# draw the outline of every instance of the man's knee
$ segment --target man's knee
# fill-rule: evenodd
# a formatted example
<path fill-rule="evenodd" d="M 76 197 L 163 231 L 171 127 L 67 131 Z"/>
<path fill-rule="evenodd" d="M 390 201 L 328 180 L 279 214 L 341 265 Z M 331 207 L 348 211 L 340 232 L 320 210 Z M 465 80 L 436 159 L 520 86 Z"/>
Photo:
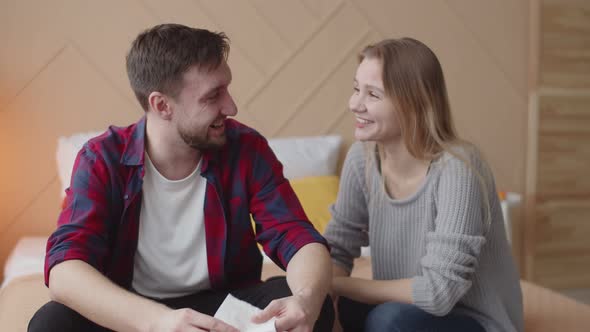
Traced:
<path fill-rule="evenodd" d="M 286 277 L 282 276 L 277 276 L 269 278 L 264 282 L 268 285 L 270 290 L 269 294 L 272 294 L 273 299 L 285 297 L 292 295 L 289 285 L 288 285 Z"/>
<path fill-rule="evenodd" d="M 333 301 L 328 294 L 325 299 L 321 309 L 320 314 L 314 326 L 314 331 L 319 331 L 323 332 L 332 330 L 335 315 L 334 312 Z M 266 282 L 272 284 L 273 292 L 277 299 L 278 298 L 284 297 L 292 295 L 289 287 L 285 277 L 275 277 L 267 280 Z"/>
<path fill-rule="evenodd" d="M 34 315 L 30 321 L 28 327 L 28 332 L 33 332 L 42 331 L 46 332 L 57 331 L 72 331 L 91 330 L 95 325 L 75 311 L 60 303 L 52 301 L 50 301 L 40 308 Z"/>
<path fill-rule="evenodd" d="M 317 320 L 314 327 L 314 332 L 325 331 L 331 331 L 334 323 L 335 316 L 333 302 L 330 296 L 328 294 L 324 301 L 323 305 L 321 309 L 320 315 Z"/>
<path fill-rule="evenodd" d="M 255 288 L 255 294 L 250 290 L 243 292 L 238 291 L 233 295 L 238 298 L 250 303 L 262 309 L 264 309 L 272 300 L 289 296 L 293 295 L 292 294 L 286 279 L 284 276 L 268 278 L 263 285 L 257 286 L 260 288 Z M 326 296 L 319 316 L 315 324 L 314 331 L 331 331 L 333 326 L 334 318 L 334 310 L 332 300 L 330 296 Z"/>

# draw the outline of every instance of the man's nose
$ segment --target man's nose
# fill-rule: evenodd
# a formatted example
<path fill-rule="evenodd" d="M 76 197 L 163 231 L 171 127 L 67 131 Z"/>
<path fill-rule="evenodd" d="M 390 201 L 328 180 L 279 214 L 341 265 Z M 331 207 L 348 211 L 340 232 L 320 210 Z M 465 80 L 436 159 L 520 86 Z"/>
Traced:
<path fill-rule="evenodd" d="M 226 116 L 235 116 L 237 113 L 237 107 L 232 97 L 228 93 L 226 102 L 223 108 L 222 109 L 222 114 Z"/>

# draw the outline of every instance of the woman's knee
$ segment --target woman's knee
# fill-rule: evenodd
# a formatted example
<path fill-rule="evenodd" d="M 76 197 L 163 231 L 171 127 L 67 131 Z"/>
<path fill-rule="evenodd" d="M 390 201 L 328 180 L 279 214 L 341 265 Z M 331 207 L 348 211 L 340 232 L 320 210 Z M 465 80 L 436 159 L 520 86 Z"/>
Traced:
<path fill-rule="evenodd" d="M 365 331 L 370 332 L 379 332 L 383 331 L 400 332 L 410 331 L 412 327 L 412 322 L 419 317 L 421 310 L 413 305 L 393 302 L 388 302 L 383 304 L 378 305 L 370 311 L 365 322 Z"/>

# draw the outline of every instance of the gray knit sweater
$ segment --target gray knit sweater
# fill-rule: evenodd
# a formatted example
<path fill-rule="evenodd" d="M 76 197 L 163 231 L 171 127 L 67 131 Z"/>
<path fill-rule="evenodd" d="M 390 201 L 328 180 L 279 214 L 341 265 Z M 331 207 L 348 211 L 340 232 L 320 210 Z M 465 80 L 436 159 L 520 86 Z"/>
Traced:
<path fill-rule="evenodd" d="M 477 153 L 467 153 L 465 149 L 458 150 L 471 162 L 471 169 L 461 160 L 448 153 L 433 161 L 423 184 L 412 196 L 402 199 L 393 199 L 385 192 L 382 179 L 376 162 L 368 162 L 368 150 L 363 143 L 357 142 L 350 149 L 343 168 L 337 202 L 331 207 L 332 217 L 325 234 L 331 246 L 333 261 L 348 271 L 353 268 L 353 259 L 360 255 L 360 247 L 370 245 L 373 279 L 384 280 L 413 278 L 413 301 L 416 306 L 434 315 L 445 315 L 452 310 L 474 317 L 488 331 L 523 331 L 523 309 L 519 277 L 512 258 L 504 227 L 503 218 L 492 175 Z M 489 180 L 484 196 L 479 179 L 473 169 Z"/>

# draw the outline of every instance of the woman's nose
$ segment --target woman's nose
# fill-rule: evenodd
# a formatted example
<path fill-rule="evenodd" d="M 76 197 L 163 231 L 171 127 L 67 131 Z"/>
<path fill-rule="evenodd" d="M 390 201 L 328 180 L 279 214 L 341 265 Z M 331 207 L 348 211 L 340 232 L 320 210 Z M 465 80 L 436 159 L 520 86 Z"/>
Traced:
<path fill-rule="evenodd" d="M 363 99 L 359 96 L 358 95 L 354 95 L 350 97 L 349 107 L 352 112 L 359 113 L 366 111 L 366 107 L 365 107 Z"/>

